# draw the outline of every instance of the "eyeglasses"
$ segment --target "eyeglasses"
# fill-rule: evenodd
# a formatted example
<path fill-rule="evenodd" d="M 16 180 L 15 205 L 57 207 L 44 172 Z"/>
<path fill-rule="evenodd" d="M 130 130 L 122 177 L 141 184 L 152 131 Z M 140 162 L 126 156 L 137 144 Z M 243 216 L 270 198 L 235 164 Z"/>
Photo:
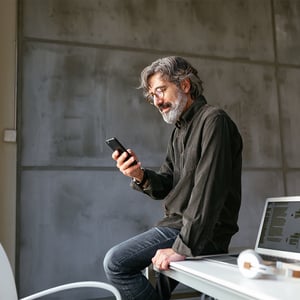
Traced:
<path fill-rule="evenodd" d="M 162 99 L 164 96 L 165 90 L 166 92 L 166 87 L 159 87 L 157 88 L 156 88 L 155 92 L 153 92 L 149 93 L 146 97 L 146 99 L 151 105 L 155 105 L 154 104 L 155 97 L 159 99 Z"/>

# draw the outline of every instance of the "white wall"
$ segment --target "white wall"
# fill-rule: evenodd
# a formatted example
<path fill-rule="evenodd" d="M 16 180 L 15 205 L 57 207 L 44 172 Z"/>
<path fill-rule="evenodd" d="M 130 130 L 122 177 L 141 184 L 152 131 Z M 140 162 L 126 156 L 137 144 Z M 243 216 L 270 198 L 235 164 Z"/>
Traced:
<path fill-rule="evenodd" d="M 16 0 L 0 0 L 0 67 L 1 65 L 0 77 L 0 164 L 0 242 L 8 253 L 12 265 L 14 268 L 15 260 L 16 202 L 16 155 L 17 151 L 16 143 L 10 143 L 4 142 L 4 135 L 5 129 L 15 129 L 16 119 L 15 111 L 16 103 L 16 11 Z"/>

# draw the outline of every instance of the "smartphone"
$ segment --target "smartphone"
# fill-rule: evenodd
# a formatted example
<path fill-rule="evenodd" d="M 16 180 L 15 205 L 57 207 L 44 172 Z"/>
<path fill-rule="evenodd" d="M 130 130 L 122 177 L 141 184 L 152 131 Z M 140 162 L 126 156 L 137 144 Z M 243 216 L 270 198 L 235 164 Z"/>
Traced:
<path fill-rule="evenodd" d="M 118 150 L 120 155 L 124 152 L 127 152 L 129 156 L 130 155 L 126 149 L 119 141 L 117 138 L 113 137 L 114 138 L 110 138 L 106 140 L 106 144 L 114 151 Z"/>
<path fill-rule="evenodd" d="M 114 138 L 110 138 L 106 140 L 106 143 L 113 151 L 118 150 L 120 155 L 124 152 L 125 152 L 129 155 L 128 156 L 127 160 L 131 155 L 126 149 L 119 141 L 117 138 L 113 137 Z M 136 162 L 132 163 L 135 164 L 136 164 Z"/>

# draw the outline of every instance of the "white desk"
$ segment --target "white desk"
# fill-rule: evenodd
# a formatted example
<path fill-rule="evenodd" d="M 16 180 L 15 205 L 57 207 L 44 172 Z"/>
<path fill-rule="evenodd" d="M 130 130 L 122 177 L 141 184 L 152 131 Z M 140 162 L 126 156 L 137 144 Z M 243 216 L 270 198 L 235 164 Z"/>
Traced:
<path fill-rule="evenodd" d="M 261 279 L 249 279 L 242 276 L 237 267 L 209 261 L 201 260 L 197 261 L 193 260 L 187 261 L 176 262 L 172 262 L 168 271 L 163 271 L 162 273 L 192 288 L 216 298 L 220 300 L 238 300 L 245 299 L 274 300 L 293 300 L 300 299 L 300 279 L 290 278 L 273 278 L 268 277 Z"/>

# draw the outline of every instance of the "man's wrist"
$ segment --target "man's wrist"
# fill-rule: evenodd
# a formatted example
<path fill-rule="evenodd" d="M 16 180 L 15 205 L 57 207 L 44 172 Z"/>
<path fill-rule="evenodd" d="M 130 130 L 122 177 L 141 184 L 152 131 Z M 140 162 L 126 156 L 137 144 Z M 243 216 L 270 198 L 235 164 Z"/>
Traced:
<path fill-rule="evenodd" d="M 141 181 L 140 181 L 135 178 L 133 178 L 133 181 L 139 186 L 143 188 L 146 183 L 148 178 L 147 179 L 147 175 L 144 169 L 145 168 L 141 168 L 141 169 L 143 172 L 143 177 Z"/>

